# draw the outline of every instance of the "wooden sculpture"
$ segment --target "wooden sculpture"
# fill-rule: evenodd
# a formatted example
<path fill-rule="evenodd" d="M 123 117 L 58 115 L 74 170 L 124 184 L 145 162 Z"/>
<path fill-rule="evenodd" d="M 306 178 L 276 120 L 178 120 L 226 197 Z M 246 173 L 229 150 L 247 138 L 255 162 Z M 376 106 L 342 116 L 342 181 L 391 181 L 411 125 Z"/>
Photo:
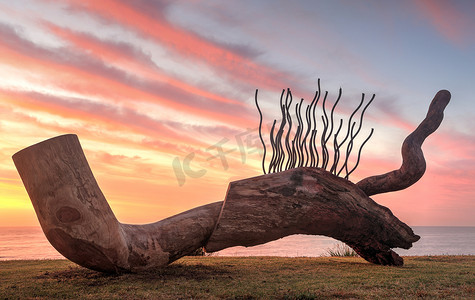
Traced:
<path fill-rule="evenodd" d="M 36 144 L 20 151 L 13 156 L 14 162 L 32 202 L 42 228 L 50 243 L 66 258 L 84 267 L 103 272 L 135 272 L 163 266 L 204 246 L 210 252 L 238 245 L 248 246 L 260 244 L 296 233 L 329 236 L 346 243 L 370 263 L 401 266 L 404 261 L 391 248 L 410 248 L 419 238 L 409 227 L 394 216 L 389 209 L 374 202 L 369 196 L 374 194 L 403 189 L 415 183 L 425 172 L 425 161 L 420 147 L 426 137 L 437 129 L 443 119 L 443 111 L 450 99 L 450 92 L 443 90 L 437 93 L 430 106 L 428 114 L 416 130 L 407 137 L 402 146 L 403 163 L 400 169 L 385 174 L 364 179 L 356 184 L 337 176 L 344 169 L 346 179 L 351 172 L 346 158 L 343 167 L 338 168 L 338 163 L 330 165 L 329 152 L 323 151 L 320 167 L 313 149 L 305 152 L 305 147 L 296 148 L 296 144 L 304 145 L 305 138 L 315 141 L 317 134 L 307 128 L 303 139 L 293 141 L 294 151 L 285 152 L 280 141 L 273 140 L 274 154 L 267 174 L 230 183 L 225 200 L 198 207 L 155 223 L 143 225 L 132 225 L 120 223 L 113 214 L 91 171 L 76 135 L 63 135 Z M 349 121 L 349 145 L 358 131 Z M 286 103 L 280 105 L 287 121 L 286 111 L 290 105 Z M 341 142 L 336 141 L 335 155 L 339 155 Z M 326 143 L 331 134 L 325 133 L 321 143 Z M 306 109 L 309 117 L 312 110 L 313 106 Z M 305 127 L 301 125 L 298 130 L 303 133 Z M 284 153 L 291 154 L 285 161 Z M 282 130 L 276 136 L 282 139 Z M 329 125 L 328 117 L 322 121 Z"/>

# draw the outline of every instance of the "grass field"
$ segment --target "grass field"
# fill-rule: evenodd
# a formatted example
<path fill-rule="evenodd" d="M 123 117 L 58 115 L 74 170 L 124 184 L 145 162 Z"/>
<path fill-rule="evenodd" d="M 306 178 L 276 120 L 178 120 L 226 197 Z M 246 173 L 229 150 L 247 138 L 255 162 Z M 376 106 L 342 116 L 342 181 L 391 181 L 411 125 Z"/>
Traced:
<path fill-rule="evenodd" d="M 88 270 L 65 260 L 15 261 L 0 261 L 0 299 L 58 298 L 65 299 L 193 299 L 343 299 L 429 299 L 437 298 L 452 299 L 475 299 L 475 256 L 424 256 L 422 257 L 406 257 L 404 267 L 388 267 L 369 264 L 360 258 L 354 257 L 285 258 L 279 257 L 185 257 L 165 268 L 141 274 L 108 275 Z"/>

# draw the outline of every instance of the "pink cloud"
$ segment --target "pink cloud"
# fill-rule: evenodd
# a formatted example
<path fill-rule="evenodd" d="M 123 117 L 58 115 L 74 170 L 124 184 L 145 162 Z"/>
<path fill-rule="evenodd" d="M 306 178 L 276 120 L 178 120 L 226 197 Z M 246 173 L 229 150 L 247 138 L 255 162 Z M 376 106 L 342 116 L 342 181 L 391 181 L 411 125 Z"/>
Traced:
<path fill-rule="evenodd" d="M 219 70 L 220 74 L 235 78 L 253 85 L 270 88 L 282 88 L 291 75 L 264 65 L 256 63 L 245 55 L 250 51 L 244 51 L 239 47 L 229 47 L 213 42 L 168 22 L 164 17 L 157 13 L 150 15 L 152 11 L 156 11 L 157 7 L 144 8 L 144 3 L 127 2 L 118 0 L 90 1 L 83 1 L 69 0 L 69 11 L 79 11 L 94 15 L 107 22 L 112 22 L 133 30 L 146 37 L 150 38 L 167 47 L 175 53 L 179 54 L 188 59 L 206 62 L 210 66 Z"/>
<path fill-rule="evenodd" d="M 424 15 L 437 30 L 442 35 L 450 41 L 457 45 L 464 45 L 468 42 L 471 43 L 475 42 L 473 35 L 473 29 L 475 26 L 475 20 L 473 16 L 475 12 L 475 5 L 472 1 L 463 2 L 432 0 L 421 0 L 414 2 L 420 13 Z"/>
<path fill-rule="evenodd" d="M 98 57 L 110 63 L 122 63 L 127 67 L 132 68 L 131 71 L 151 80 L 156 80 L 173 86 L 184 91 L 219 102 L 235 104 L 236 105 L 244 105 L 235 100 L 211 93 L 207 91 L 191 85 L 168 75 L 159 68 L 148 55 L 145 54 L 139 49 L 130 44 L 123 42 L 115 42 L 102 40 L 86 33 L 81 33 L 55 25 L 49 22 L 43 22 L 48 29 L 58 36 L 69 42 L 74 46 L 85 52 L 89 52 Z"/>
<path fill-rule="evenodd" d="M 125 138 L 121 139 L 116 138 L 118 132 L 125 134 L 131 133 L 144 135 L 143 139 L 138 145 L 134 143 L 133 148 L 142 147 L 146 149 L 153 149 L 163 153 L 178 155 L 184 155 L 195 151 L 201 159 L 211 155 L 203 150 L 209 147 L 223 138 L 231 140 L 243 130 L 222 126 L 190 125 L 180 123 L 173 120 L 160 121 L 149 117 L 129 108 L 93 102 L 78 98 L 56 97 L 52 95 L 30 92 L 22 92 L 0 89 L 0 96 L 5 104 L 9 103 L 11 107 L 19 108 L 32 112 L 33 116 L 38 112 L 44 112 L 71 120 L 78 120 L 83 125 L 78 125 L 73 128 L 56 123 L 44 123 L 35 118 L 21 113 L 13 113 L 11 109 L 7 112 L 9 119 L 13 117 L 24 126 L 30 125 L 34 128 L 39 128 L 60 134 L 73 131 L 82 137 L 125 147 L 130 147 L 130 141 Z M 102 135 L 95 131 L 94 127 L 101 128 Z"/>
<path fill-rule="evenodd" d="M 187 91 L 181 90 L 165 84 L 158 84 L 149 80 L 136 78 L 120 70 L 106 65 L 99 59 L 92 58 L 68 49 L 46 49 L 20 37 L 13 29 L 3 25 L 0 29 L 0 36 L 3 40 L 0 44 L 0 52 L 3 62 L 19 69 L 27 70 L 43 77 L 45 84 L 81 94 L 119 102 L 128 103 L 117 99 L 134 99 L 166 106 L 175 110 L 237 126 L 250 123 L 253 119 L 246 108 L 239 104 L 231 103 L 221 103 L 217 105 L 212 101 L 208 101 L 202 97 L 191 94 Z"/>

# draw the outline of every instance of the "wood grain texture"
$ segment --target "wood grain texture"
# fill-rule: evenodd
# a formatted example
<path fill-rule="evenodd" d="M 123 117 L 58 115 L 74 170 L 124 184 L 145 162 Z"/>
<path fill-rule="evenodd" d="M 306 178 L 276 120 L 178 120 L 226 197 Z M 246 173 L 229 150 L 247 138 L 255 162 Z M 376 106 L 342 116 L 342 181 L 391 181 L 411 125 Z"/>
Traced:
<path fill-rule="evenodd" d="M 216 227 L 206 247 L 206 251 L 216 251 L 234 246 L 251 246 L 261 244 L 293 234 L 325 235 L 346 243 L 365 259 L 374 263 L 386 265 L 402 265 L 403 261 L 391 248 L 395 247 L 407 249 L 420 238 L 413 233 L 412 229 L 394 216 L 389 209 L 378 204 L 371 199 L 353 183 L 319 168 L 309 168 L 301 167 L 277 173 L 273 173 L 230 183 L 225 202 Z"/>
<path fill-rule="evenodd" d="M 120 223 L 114 215 L 96 181 L 88 164 L 76 135 L 63 135 L 45 141 L 27 148 L 15 154 L 13 159 L 34 207 L 41 226 L 48 240 L 65 257 L 80 265 L 97 271 L 110 272 L 138 271 L 164 266 L 204 245 L 212 233 L 223 202 L 213 203 L 193 209 L 155 223 L 144 225 L 130 225 Z"/>

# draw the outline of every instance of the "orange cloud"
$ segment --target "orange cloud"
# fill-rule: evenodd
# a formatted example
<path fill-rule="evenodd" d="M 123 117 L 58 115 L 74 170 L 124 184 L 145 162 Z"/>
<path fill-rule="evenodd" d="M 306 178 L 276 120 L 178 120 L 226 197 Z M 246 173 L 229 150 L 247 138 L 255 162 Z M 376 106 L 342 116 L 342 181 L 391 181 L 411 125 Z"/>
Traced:
<path fill-rule="evenodd" d="M 167 155 L 171 166 L 172 156 L 184 156 L 192 152 L 196 154 L 196 161 L 201 164 L 208 164 L 206 159 L 213 155 L 213 151 L 205 151 L 221 138 L 232 138 L 242 131 L 225 127 L 215 126 L 210 127 L 200 125 L 190 126 L 171 121 L 157 121 L 132 110 L 98 103 L 93 103 L 79 99 L 62 98 L 36 93 L 17 92 L 0 89 L 0 98 L 4 104 L 8 103 L 16 109 L 26 110 L 26 114 L 15 112 L 5 112 L 9 119 L 13 118 L 25 128 L 25 133 L 29 133 L 36 137 L 45 136 L 45 138 L 56 135 L 73 132 L 79 135 L 82 140 L 90 140 L 116 147 L 126 149 L 139 149 L 156 151 L 160 156 Z M 223 146 L 227 148 L 234 147 L 234 153 L 229 159 L 233 159 L 232 156 L 240 156 L 235 141 L 230 140 Z M 35 116 L 39 112 L 45 112 L 52 115 L 49 121 L 45 122 L 29 115 Z M 67 119 L 70 125 L 72 120 L 77 120 L 73 128 L 69 125 L 61 125 L 61 120 L 55 121 L 55 116 Z M 134 139 L 126 138 L 132 134 L 139 137 Z"/>
<path fill-rule="evenodd" d="M 33 112 L 46 112 L 63 118 L 80 120 L 84 124 L 92 124 L 101 128 L 106 129 L 112 132 L 125 132 L 141 134 L 149 138 L 155 137 L 160 140 L 160 151 L 171 153 L 177 153 L 179 144 L 185 143 L 194 147 L 203 147 L 207 146 L 203 140 L 196 138 L 196 133 L 189 135 L 184 135 L 185 130 L 179 130 L 180 124 L 176 123 L 173 129 L 165 124 L 129 109 L 125 108 L 118 108 L 102 104 L 89 102 L 83 100 L 77 99 L 58 98 L 53 96 L 36 93 L 19 92 L 4 90 L 0 90 L 0 97 L 4 103 L 9 103 L 15 107 L 29 110 Z M 53 126 L 56 131 L 63 132 L 68 132 L 72 129 L 59 126 Z M 76 133 L 81 134 L 85 128 L 74 128 Z M 47 124 L 41 124 L 41 128 L 47 128 Z M 34 123 L 39 121 L 33 119 Z"/>
<path fill-rule="evenodd" d="M 62 48 L 55 52 L 39 47 L 28 41 L 21 39 L 9 30 L 1 27 L 0 36 L 3 36 L 6 43 L 0 43 L 0 54 L 4 63 L 21 70 L 28 70 L 37 77 L 41 75 L 48 86 L 54 86 L 67 91 L 114 101 L 121 102 L 126 105 L 132 101 L 122 101 L 117 99 L 137 99 L 144 102 L 158 104 L 177 111 L 235 126 L 245 126 L 251 122 L 251 118 L 244 107 L 228 103 L 217 105 L 192 97 L 188 94 L 171 91 L 166 87 L 142 81 L 138 81 L 118 70 L 102 65 L 100 61 L 87 59 L 70 51 L 66 57 Z M 235 112 L 240 112 L 238 116 Z"/>

